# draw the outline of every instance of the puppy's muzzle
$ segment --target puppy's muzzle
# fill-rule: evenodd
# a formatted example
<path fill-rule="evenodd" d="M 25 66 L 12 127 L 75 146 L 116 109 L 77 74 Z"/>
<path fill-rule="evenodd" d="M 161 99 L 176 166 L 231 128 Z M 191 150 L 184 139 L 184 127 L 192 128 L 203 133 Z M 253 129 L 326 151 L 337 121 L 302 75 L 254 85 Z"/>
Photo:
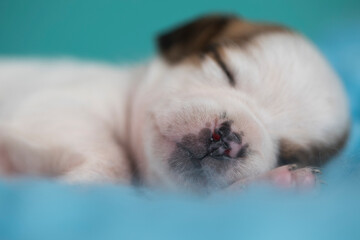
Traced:
<path fill-rule="evenodd" d="M 180 166 L 184 167 L 188 169 L 190 166 L 199 169 L 214 161 L 218 162 L 218 167 L 224 162 L 233 159 L 245 158 L 249 144 L 243 144 L 243 134 L 231 131 L 231 122 L 223 122 L 220 126 L 212 131 L 210 128 L 205 128 L 200 131 L 198 135 L 190 134 L 184 136 L 181 142 L 177 143 L 177 147 L 170 160 L 170 165 L 176 168 Z"/>

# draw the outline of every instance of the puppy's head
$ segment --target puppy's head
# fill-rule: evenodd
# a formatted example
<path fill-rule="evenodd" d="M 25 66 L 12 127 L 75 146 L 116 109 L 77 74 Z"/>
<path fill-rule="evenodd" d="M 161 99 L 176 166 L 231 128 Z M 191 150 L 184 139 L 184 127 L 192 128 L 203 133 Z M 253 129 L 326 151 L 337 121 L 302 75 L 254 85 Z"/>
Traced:
<path fill-rule="evenodd" d="M 280 157 L 284 163 L 293 161 L 301 151 L 301 157 L 310 161 L 304 152 L 311 152 L 311 147 L 327 136 L 327 130 L 314 130 L 308 122 L 316 112 L 322 102 L 315 102 L 315 108 L 306 105 L 306 101 L 298 104 L 287 102 L 297 98 L 298 92 L 307 85 L 295 83 L 300 70 L 294 69 L 303 62 L 297 55 L 296 48 L 312 53 L 312 49 L 300 37 L 280 26 L 251 23 L 233 16 L 213 15 L 200 18 L 162 35 L 158 39 L 158 47 L 162 57 L 153 63 L 146 74 L 143 85 L 138 94 L 136 106 L 143 113 L 133 118 L 138 137 L 134 144 L 145 151 L 139 155 L 144 161 L 139 165 L 148 181 L 196 189 L 221 188 L 241 179 L 259 174 L 276 166 Z M 342 126 L 335 135 L 337 139 L 345 131 Z M 292 114 L 295 106 L 302 115 Z M 325 128 L 333 127 L 333 122 L 324 124 Z M 336 97 L 343 101 L 341 93 L 335 93 Z M 292 121 L 304 121 L 304 124 L 293 124 Z M 321 60 L 315 59 L 315 64 L 321 64 Z M 285 156 L 281 148 L 286 145 Z M 287 57 L 291 63 L 287 65 Z"/>

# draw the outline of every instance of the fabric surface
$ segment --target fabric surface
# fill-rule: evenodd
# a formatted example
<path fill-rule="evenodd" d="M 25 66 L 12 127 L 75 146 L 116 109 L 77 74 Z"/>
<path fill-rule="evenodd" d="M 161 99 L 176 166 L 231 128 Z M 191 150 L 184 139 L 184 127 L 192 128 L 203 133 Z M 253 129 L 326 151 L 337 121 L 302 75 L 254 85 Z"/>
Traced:
<path fill-rule="evenodd" d="M 360 239 L 360 82 L 360 23 L 347 23 L 345 27 L 324 34 L 315 42 L 331 62 L 343 80 L 350 98 L 353 121 L 350 140 L 343 154 L 325 168 L 322 178 L 326 183 L 315 191 L 305 193 L 285 192 L 265 186 L 254 186 L 245 193 L 228 196 L 214 195 L 208 198 L 179 195 L 173 195 L 112 185 L 85 187 L 66 186 L 52 181 L 23 179 L 13 182 L 0 180 L 0 240 L 41 239 L 51 240 L 64 239 L 99 239 L 103 240 L 112 239 L 328 239 Z"/>

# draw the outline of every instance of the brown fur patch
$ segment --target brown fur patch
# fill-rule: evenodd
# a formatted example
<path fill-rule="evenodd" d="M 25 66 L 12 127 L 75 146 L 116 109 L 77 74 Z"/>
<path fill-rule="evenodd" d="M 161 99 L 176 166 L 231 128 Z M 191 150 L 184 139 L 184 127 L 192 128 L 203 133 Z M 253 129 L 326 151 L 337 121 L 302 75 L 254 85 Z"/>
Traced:
<path fill-rule="evenodd" d="M 330 159 L 338 154 L 342 150 L 346 143 L 348 138 L 349 132 L 349 128 L 347 128 L 342 137 L 333 143 L 328 145 L 324 144 L 314 143 L 307 146 L 302 146 L 285 139 L 282 139 L 279 144 L 279 156 L 278 165 L 280 166 L 295 163 L 302 167 L 307 166 L 321 166 L 327 163 Z"/>
<path fill-rule="evenodd" d="M 209 15 L 207 16 L 198 18 L 182 26 L 161 35 L 158 39 L 158 47 L 163 57 L 170 63 L 176 63 L 186 58 L 193 56 L 198 57 L 209 52 L 209 49 L 214 49 L 221 45 L 232 44 L 236 44 L 240 46 L 250 41 L 255 37 L 261 34 L 272 32 L 287 31 L 287 29 L 281 26 L 266 24 L 249 22 L 232 15 Z"/>
<path fill-rule="evenodd" d="M 0 175 L 6 175 L 4 176 L 16 174 L 18 172 L 11 162 L 9 156 L 9 155 L 6 149 L 3 145 L 0 144 Z"/>

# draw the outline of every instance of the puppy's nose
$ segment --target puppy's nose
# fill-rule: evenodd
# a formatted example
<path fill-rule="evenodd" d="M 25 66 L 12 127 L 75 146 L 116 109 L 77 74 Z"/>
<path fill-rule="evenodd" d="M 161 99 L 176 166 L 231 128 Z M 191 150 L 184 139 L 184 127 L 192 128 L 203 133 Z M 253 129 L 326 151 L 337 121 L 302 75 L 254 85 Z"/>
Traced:
<path fill-rule="evenodd" d="M 238 151 L 241 147 L 242 141 L 241 135 L 235 132 L 231 132 L 231 127 L 229 122 L 225 122 L 217 129 L 215 129 L 212 135 L 210 144 L 208 148 L 208 154 L 213 157 L 218 157 L 225 156 L 230 157 L 231 154 L 230 154 L 232 150 Z"/>

